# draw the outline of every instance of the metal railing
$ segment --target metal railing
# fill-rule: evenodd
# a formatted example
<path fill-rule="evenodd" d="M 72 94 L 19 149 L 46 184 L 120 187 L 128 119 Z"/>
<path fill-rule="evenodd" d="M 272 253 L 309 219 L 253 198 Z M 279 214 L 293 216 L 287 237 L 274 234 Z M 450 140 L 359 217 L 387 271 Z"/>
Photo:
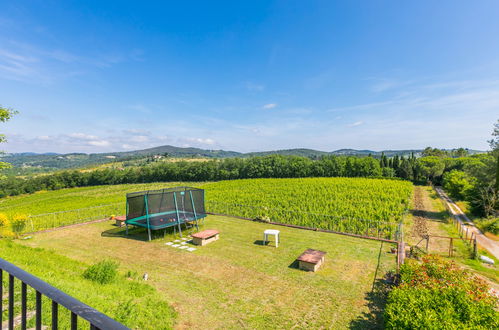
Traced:
<path fill-rule="evenodd" d="M 90 325 L 90 329 L 128 329 L 127 327 L 98 311 L 70 296 L 38 278 L 10 263 L 0 258 L 0 324 L 2 329 L 4 328 L 3 323 L 3 300 L 7 296 L 7 329 L 11 330 L 18 328 L 19 324 L 16 324 L 16 319 L 20 321 L 20 329 L 27 330 L 28 320 L 35 316 L 35 326 L 36 330 L 46 328 L 42 323 L 42 297 L 46 298 L 50 301 L 51 315 L 51 329 L 59 329 L 59 305 L 70 311 L 70 326 L 71 330 L 79 328 L 78 323 L 79 318 L 86 320 Z M 28 312 L 28 288 L 35 290 L 35 312 Z M 20 315 L 15 317 L 16 312 L 19 308 L 19 302 L 16 302 L 15 285 L 16 280 L 20 281 L 21 286 L 20 305 Z M 4 297 L 4 273 L 8 274 L 8 295 Z"/>

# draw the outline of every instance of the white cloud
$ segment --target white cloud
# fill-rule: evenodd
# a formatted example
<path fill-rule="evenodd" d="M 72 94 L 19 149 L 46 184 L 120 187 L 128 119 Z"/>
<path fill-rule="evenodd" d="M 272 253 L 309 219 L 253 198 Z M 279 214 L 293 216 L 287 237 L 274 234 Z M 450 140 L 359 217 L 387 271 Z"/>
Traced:
<path fill-rule="evenodd" d="M 210 145 L 210 146 L 215 144 L 215 140 L 208 138 L 187 138 L 186 141 L 192 142 L 203 145 Z"/>
<path fill-rule="evenodd" d="M 98 137 L 94 135 L 90 135 L 83 133 L 71 133 L 67 135 L 72 138 L 84 140 L 93 140 L 98 139 Z"/>
<path fill-rule="evenodd" d="M 130 139 L 131 142 L 135 142 L 140 143 L 149 141 L 149 137 L 145 135 L 134 135 L 136 136 L 131 136 Z"/>
<path fill-rule="evenodd" d="M 51 140 L 51 137 L 46 135 L 41 135 L 43 136 L 38 136 L 37 139 L 43 141 L 47 141 Z"/>
<path fill-rule="evenodd" d="M 352 123 L 346 126 L 350 127 L 354 127 L 362 125 L 364 122 L 362 121 L 357 121 L 353 123 Z"/>
<path fill-rule="evenodd" d="M 102 147 L 107 147 L 111 146 L 111 143 L 109 141 L 103 140 L 92 140 L 94 141 L 89 141 L 87 144 L 91 146 Z"/>
<path fill-rule="evenodd" d="M 266 109 L 272 109 L 277 107 L 277 104 L 275 103 L 268 103 L 270 104 L 266 104 L 261 108 Z"/>
<path fill-rule="evenodd" d="M 3 47 L 0 50 L 0 79 L 14 80 L 29 83 L 47 85 L 69 77 L 85 75 L 92 70 L 109 67 L 120 62 L 137 60 L 137 55 L 140 50 L 134 49 L 128 53 L 118 54 L 88 48 L 87 53 L 73 52 L 53 46 L 46 46 L 52 44 L 53 40 L 45 41 L 41 40 L 36 43 L 29 43 L 19 42 L 17 39 L 0 36 L 0 43 Z"/>

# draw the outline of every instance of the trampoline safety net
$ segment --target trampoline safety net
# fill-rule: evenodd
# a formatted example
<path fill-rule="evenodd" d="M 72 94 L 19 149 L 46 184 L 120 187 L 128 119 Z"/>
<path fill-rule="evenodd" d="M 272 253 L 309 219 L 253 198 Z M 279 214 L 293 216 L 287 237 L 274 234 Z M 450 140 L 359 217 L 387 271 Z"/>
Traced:
<path fill-rule="evenodd" d="M 164 189 L 129 193 L 126 197 L 127 201 L 127 205 L 126 224 L 147 228 L 149 230 L 157 230 L 177 225 L 179 229 L 181 224 L 189 222 L 197 222 L 197 220 L 206 217 L 204 198 L 204 190 L 190 187 L 175 187 Z"/>

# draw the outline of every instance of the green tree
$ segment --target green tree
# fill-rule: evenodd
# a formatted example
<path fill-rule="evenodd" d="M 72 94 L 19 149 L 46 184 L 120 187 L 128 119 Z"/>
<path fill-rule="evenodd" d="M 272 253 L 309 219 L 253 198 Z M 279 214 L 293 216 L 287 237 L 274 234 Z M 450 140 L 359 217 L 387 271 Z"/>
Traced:
<path fill-rule="evenodd" d="M 14 110 L 9 108 L 3 107 L 0 104 L 0 120 L 1 122 L 5 122 L 9 120 L 18 112 Z M 0 162 L 0 169 L 9 168 L 12 166 L 8 163 Z M 4 134 L 0 134 L 0 143 L 7 142 L 6 137 Z"/>
<path fill-rule="evenodd" d="M 458 199 L 463 200 L 467 197 L 470 190 L 474 187 L 473 183 L 473 178 L 463 171 L 453 170 L 452 171 L 445 173 L 443 177 L 443 186 L 446 191 L 454 198 Z"/>
<path fill-rule="evenodd" d="M 434 180 L 442 175 L 445 168 L 445 164 L 441 158 L 436 156 L 430 156 L 426 157 L 419 158 L 419 161 L 421 168 L 423 174 L 428 180 L 433 182 Z"/>
<path fill-rule="evenodd" d="M 492 139 L 488 141 L 490 146 L 492 150 L 492 154 L 496 157 L 496 171 L 495 188 L 496 192 L 499 191 L 499 119 L 494 125 L 494 126 L 492 134 L 493 138 Z"/>

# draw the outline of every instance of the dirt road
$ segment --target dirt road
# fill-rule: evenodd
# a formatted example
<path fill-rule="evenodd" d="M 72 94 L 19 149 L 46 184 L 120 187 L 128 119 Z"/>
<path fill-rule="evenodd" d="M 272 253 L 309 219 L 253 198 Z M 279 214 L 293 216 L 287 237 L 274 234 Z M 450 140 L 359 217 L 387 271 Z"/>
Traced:
<path fill-rule="evenodd" d="M 462 211 L 448 196 L 440 187 L 435 187 L 436 191 L 448 206 L 452 213 L 455 218 L 462 223 L 468 225 L 470 230 L 475 233 L 478 244 L 485 249 L 495 257 L 499 259 L 499 243 L 486 237 L 474 224 Z"/>

